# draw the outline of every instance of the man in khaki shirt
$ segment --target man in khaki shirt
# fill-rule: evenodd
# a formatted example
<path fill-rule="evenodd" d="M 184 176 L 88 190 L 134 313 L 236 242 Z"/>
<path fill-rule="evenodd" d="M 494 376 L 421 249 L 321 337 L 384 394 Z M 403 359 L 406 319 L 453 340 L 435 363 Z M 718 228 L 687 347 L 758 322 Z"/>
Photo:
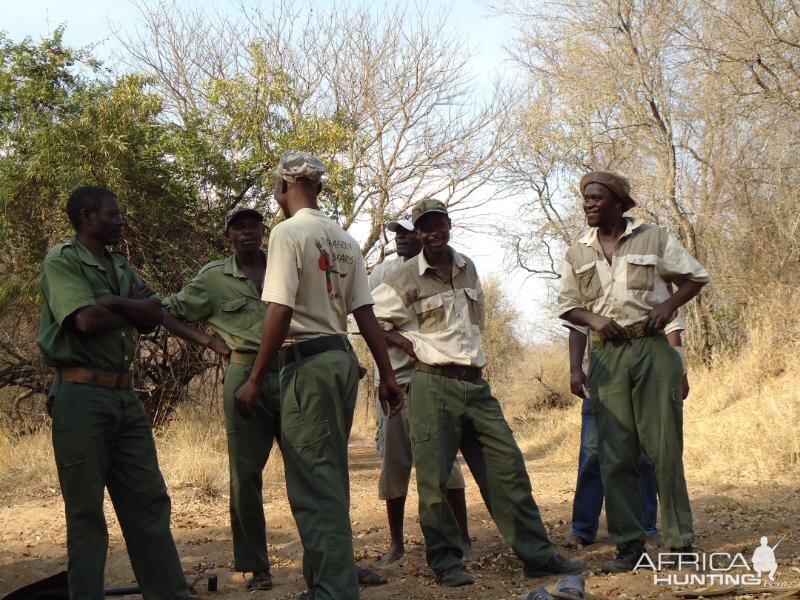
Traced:
<path fill-rule="evenodd" d="M 378 409 L 376 443 L 382 461 L 378 487 L 380 500 L 385 500 L 391 539 L 390 547 L 380 559 L 380 563 L 389 563 L 400 559 L 405 553 L 403 536 L 404 524 L 404 512 L 412 466 L 412 454 L 407 404 L 397 416 L 391 418 Z M 394 233 L 398 258 L 385 261 L 374 267 L 369 277 L 370 290 L 374 290 L 407 261 L 416 257 L 421 252 L 421 246 L 409 216 L 388 223 L 385 228 Z M 455 460 L 447 484 L 447 497 L 457 520 L 465 553 L 471 554 L 472 548 L 469 535 L 465 494 L 465 483 L 459 462 Z M 399 347 L 389 344 L 388 350 L 398 384 L 404 387 L 407 395 L 414 368 L 414 360 Z"/>
<path fill-rule="evenodd" d="M 501 533 L 524 564 L 524 573 L 530 577 L 580 572 L 585 564 L 560 557 L 553 549 L 532 496 L 531 486 L 524 460 L 499 406 L 481 372 L 487 361 L 481 349 L 481 335 L 485 322 L 484 297 L 474 263 L 448 246 L 451 224 L 445 205 L 436 199 L 423 199 L 415 205 L 411 217 L 424 250 L 391 274 L 374 292 L 376 311 L 389 343 L 399 346 L 417 361 L 410 388 L 409 405 L 413 459 L 417 474 L 420 522 L 426 542 L 427 561 L 442 585 L 455 587 L 473 583 L 463 565 L 459 530 L 447 497 L 447 481 L 459 448 Z"/>
<path fill-rule="evenodd" d="M 663 330 L 681 306 L 697 294 L 709 279 L 708 273 L 682 246 L 675 237 L 662 228 L 623 216 L 634 204 L 627 179 L 615 173 L 596 171 L 584 175 L 580 184 L 589 231 L 568 249 L 562 269 L 562 281 L 559 296 L 559 316 L 574 325 L 590 327 L 592 344 L 588 381 L 593 410 L 597 416 L 600 464 L 605 486 L 609 533 L 617 548 L 617 558 L 601 565 L 603 572 L 633 570 L 644 549 L 638 466 L 640 446 L 653 462 L 661 500 L 661 515 L 666 544 L 676 551 L 690 551 L 694 540 L 691 511 L 682 463 L 682 402 L 680 384 L 683 369 L 679 355 L 670 347 Z M 669 290 L 672 283 L 678 287 L 674 294 Z"/>
<path fill-rule="evenodd" d="M 238 411 L 245 416 L 251 416 L 268 366 L 276 357 L 280 360 L 281 439 L 289 501 L 304 547 L 303 570 L 308 589 L 304 596 L 316 600 L 356 600 L 359 595 L 349 516 L 349 483 L 347 447 L 359 381 L 359 364 L 347 338 L 346 316 L 351 312 L 378 365 L 381 381 L 379 391 L 384 410 L 399 411 L 404 403 L 403 393 L 396 382 L 381 331 L 373 313 L 363 258 L 355 240 L 318 209 L 317 199 L 325 169 L 319 159 L 305 152 L 289 151 L 282 155 L 276 172 L 275 197 L 287 219 L 272 230 L 269 242 L 269 255 L 262 299 L 270 304 L 265 318 L 260 345 L 249 377 L 234 395 Z"/>

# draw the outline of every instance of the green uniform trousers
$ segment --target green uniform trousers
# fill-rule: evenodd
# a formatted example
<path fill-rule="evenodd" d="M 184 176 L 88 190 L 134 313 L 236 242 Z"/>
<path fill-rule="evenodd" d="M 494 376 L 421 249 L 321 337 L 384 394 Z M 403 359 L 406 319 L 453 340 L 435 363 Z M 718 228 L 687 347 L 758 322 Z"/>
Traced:
<path fill-rule="evenodd" d="M 482 379 L 466 381 L 416 370 L 411 381 L 409 417 L 411 426 L 412 452 L 416 471 L 419 499 L 419 518 L 425 539 L 428 565 L 438 573 L 461 563 L 462 555 L 459 528 L 447 498 L 447 484 L 457 451 L 460 450 L 478 485 L 485 503 L 500 532 L 521 560 L 533 567 L 544 565 L 555 553 L 544 527 L 535 501 L 523 458 L 496 398 L 492 396 L 489 384 Z"/>
<path fill-rule="evenodd" d="M 280 437 L 279 379 L 277 370 L 268 372 L 263 382 L 259 401 L 253 408 L 254 418 L 244 418 L 236 411 L 234 394 L 250 375 L 251 367 L 230 362 L 225 376 L 223 393 L 227 435 L 230 485 L 230 514 L 234 551 L 234 570 L 244 572 L 258 572 L 269 568 L 266 527 L 262 495 L 263 479 L 262 474 L 275 439 Z"/>
<path fill-rule="evenodd" d="M 296 522 L 304 549 L 303 572 L 312 600 L 353 600 L 359 597 L 349 511 L 348 439 L 351 429 L 359 381 L 358 361 L 353 351 L 331 350 L 286 364 L 280 371 L 281 409 L 281 447 L 284 460 L 287 491 L 292 512 Z"/>
<path fill-rule="evenodd" d="M 682 368 L 679 356 L 663 336 L 636 338 L 615 346 L 610 342 L 593 342 L 588 375 L 590 381 L 592 404 L 597 416 L 599 461 L 606 491 L 606 510 L 609 534 L 613 542 L 618 545 L 644 541 L 639 480 L 640 447 L 653 462 L 661 508 L 661 524 L 667 546 L 678 549 L 694 542 L 691 511 L 683 466 L 683 402 L 680 391 Z"/>
<path fill-rule="evenodd" d="M 67 532 L 69 592 L 71 600 L 99 600 L 104 598 L 104 574 L 109 534 L 103 512 L 104 488 L 107 488 L 124 536 L 133 570 L 145 599 L 189 599 L 189 592 L 170 528 L 170 499 L 159 468 L 150 423 L 141 403 L 132 390 L 115 390 L 89 385 L 56 381 L 48 395 L 48 407 L 53 423 L 52 439 L 59 478 L 65 505 Z"/>

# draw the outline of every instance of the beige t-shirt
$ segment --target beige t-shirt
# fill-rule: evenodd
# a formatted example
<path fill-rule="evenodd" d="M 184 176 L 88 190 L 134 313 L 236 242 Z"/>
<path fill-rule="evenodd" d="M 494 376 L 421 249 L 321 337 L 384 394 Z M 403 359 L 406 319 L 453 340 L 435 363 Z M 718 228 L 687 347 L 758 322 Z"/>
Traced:
<path fill-rule="evenodd" d="M 293 341 L 347 332 L 346 316 L 361 306 L 373 304 L 363 258 L 357 242 L 332 220 L 318 210 L 303 208 L 271 231 L 269 243 L 269 256 L 262 297 L 265 302 L 282 304 L 294 310 L 286 341 Z"/>

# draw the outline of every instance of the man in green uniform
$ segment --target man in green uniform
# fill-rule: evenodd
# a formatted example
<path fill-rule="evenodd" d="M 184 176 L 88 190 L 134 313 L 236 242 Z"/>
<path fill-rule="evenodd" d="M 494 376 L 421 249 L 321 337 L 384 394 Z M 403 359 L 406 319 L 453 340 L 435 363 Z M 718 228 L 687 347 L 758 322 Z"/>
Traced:
<path fill-rule="evenodd" d="M 164 325 L 179 336 L 207 347 L 230 360 L 224 380 L 224 409 L 227 433 L 230 485 L 230 513 L 234 552 L 234 570 L 254 573 L 245 586 L 249 591 L 272 589 L 262 494 L 262 473 L 280 427 L 278 370 L 270 367 L 262 383 L 257 403 L 253 407 L 254 419 L 244 419 L 235 409 L 234 394 L 247 378 L 258 350 L 266 305 L 261 299 L 267 256 L 261 247 L 263 234 L 263 216 L 257 210 L 240 206 L 230 210 L 225 219 L 224 232 L 234 249 L 234 254 L 225 259 L 214 261 L 202 267 L 194 279 L 178 292 L 162 301 L 165 309 Z M 185 324 L 206 321 L 221 338 L 204 332 Z"/>
<path fill-rule="evenodd" d="M 105 249 L 119 240 L 124 222 L 119 202 L 113 193 L 103 187 L 87 186 L 74 189 L 67 202 L 67 215 L 77 234 L 70 242 L 56 245 L 48 253 L 43 264 L 41 283 L 45 302 L 37 340 L 49 365 L 57 371 L 47 400 L 53 423 L 53 446 L 65 508 L 67 528 L 69 592 L 72 600 L 101 600 L 104 596 L 104 570 L 109 537 L 103 511 L 104 490 L 107 486 L 123 533 L 134 573 L 145 598 L 169 600 L 190 598 L 189 592 L 169 527 L 170 501 L 158 464 L 149 420 L 131 385 L 130 365 L 135 353 L 135 330 L 151 330 L 162 321 L 161 303 L 137 276 L 123 255 Z"/>
<path fill-rule="evenodd" d="M 304 548 L 303 567 L 308 590 L 304 595 L 315 600 L 355 600 L 359 595 L 349 516 L 349 483 L 347 445 L 359 381 L 359 364 L 347 338 L 346 316 L 351 312 L 377 363 L 381 375 L 380 394 L 385 411 L 390 404 L 393 414 L 402 408 L 403 394 L 396 382 L 381 331 L 374 316 L 363 258 L 356 241 L 320 211 L 317 202 L 325 170 L 318 158 L 304 152 L 288 151 L 282 155 L 276 173 L 275 197 L 287 219 L 271 231 L 263 300 L 270 303 L 264 324 L 259 350 L 249 378 L 235 394 L 237 408 L 245 417 L 252 417 L 266 369 L 275 358 L 280 358 L 281 439 L 288 497 Z"/>
<path fill-rule="evenodd" d="M 705 269 L 684 249 L 677 239 L 663 228 L 623 216 L 634 204 L 627 179 L 617 173 L 594 171 L 583 176 L 580 185 L 589 231 L 568 249 L 563 263 L 558 315 L 574 325 L 592 329 L 589 371 L 585 377 L 573 367 L 574 379 L 588 379 L 590 403 L 597 420 L 599 461 L 606 492 L 606 510 L 610 537 L 617 546 L 617 557 L 600 566 L 606 572 L 633 570 L 643 552 L 645 540 L 639 482 L 639 457 L 642 449 L 654 464 L 665 543 L 674 551 L 691 552 L 694 539 L 691 511 L 682 460 L 683 439 L 681 379 L 683 368 L 680 356 L 669 344 L 663 330 L 681 306 L 693 298 L 710 279 Z M 678 287 L 674 293 L 669 290 L 672 283 Z M 572 363 L 577 366 L 577 348 Z"/>
<path fill-rule="evenodd" d="M 499 406 L 481 372 L 487 361 L 480 347 L 485 318 L 483 291 L 473 262 L 449 247 L 451 223 L 444 203 L 428 197 L 415 204 L 411 217 L 422 245 L 422 252 L 399 267 L 374 292 L 376 313 L 391 344 L 401 347 L 417 361 L 410 385 L 409 408 L 413 460 L 416 468 L 419 499 L 419 517 L 426 543 L 427 560 L 442 585 L 454 587 L 473 583 L 463 565 L 459 529 L 447 496 L 447 482 L 459 448 L 481 490 L 485 502 L 500 531 L 524 564 L 524 573 L 530 577 L 581 572 L 583 562 L 567 560 L 553 550 L 534 500 L 524 460 Z"/>

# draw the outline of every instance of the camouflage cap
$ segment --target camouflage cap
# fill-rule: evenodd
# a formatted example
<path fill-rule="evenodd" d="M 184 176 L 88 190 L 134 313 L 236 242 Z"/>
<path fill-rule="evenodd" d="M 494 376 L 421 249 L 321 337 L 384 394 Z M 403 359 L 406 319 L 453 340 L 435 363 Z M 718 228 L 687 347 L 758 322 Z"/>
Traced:
<path fill-rule="evenodd" d="M 325 167 L 318 158 L 308 153 L 300 151 L 290 150 L 283 153 L 276 169 L 276 175 L 289 182 L 293 183 L 298 179 L 304 179 L 313 182 L 319 182 L 326 173 Z"/>
<path fill-rule="evenodd" d="M 416 225 L 419 219 L 426 214 L 433 212 L 443 213 L 447 216 L 448 212 L 446 205 L 442 202 L 436 199 L 428 197 L 430 198 L 424 198 L 415 204 L 412 209 L 411 219 L 414 225 Z"/>
<path fill-rule="evenodd" d="M 626 210 L 633 208 L 637 203 L 630 197 L 630 184 L 627 178 L 620 174 L 606 171 L 591 171 L 583 176 L 580 181 L 580 190 L 582 194 L 587 186 L 592 183 L 596 183 L 604 186 L 621 199 Z"/>
<path fill-rule="evenodd" d="M 246 216 L 256 217 L 262 223 L 264 219 L 262 213 L 255 209 L 243 205 L 239 205 L 228 211 L 225 217 L 223 231 L 226 233 L 231 223 L 237 219 Z"/>

